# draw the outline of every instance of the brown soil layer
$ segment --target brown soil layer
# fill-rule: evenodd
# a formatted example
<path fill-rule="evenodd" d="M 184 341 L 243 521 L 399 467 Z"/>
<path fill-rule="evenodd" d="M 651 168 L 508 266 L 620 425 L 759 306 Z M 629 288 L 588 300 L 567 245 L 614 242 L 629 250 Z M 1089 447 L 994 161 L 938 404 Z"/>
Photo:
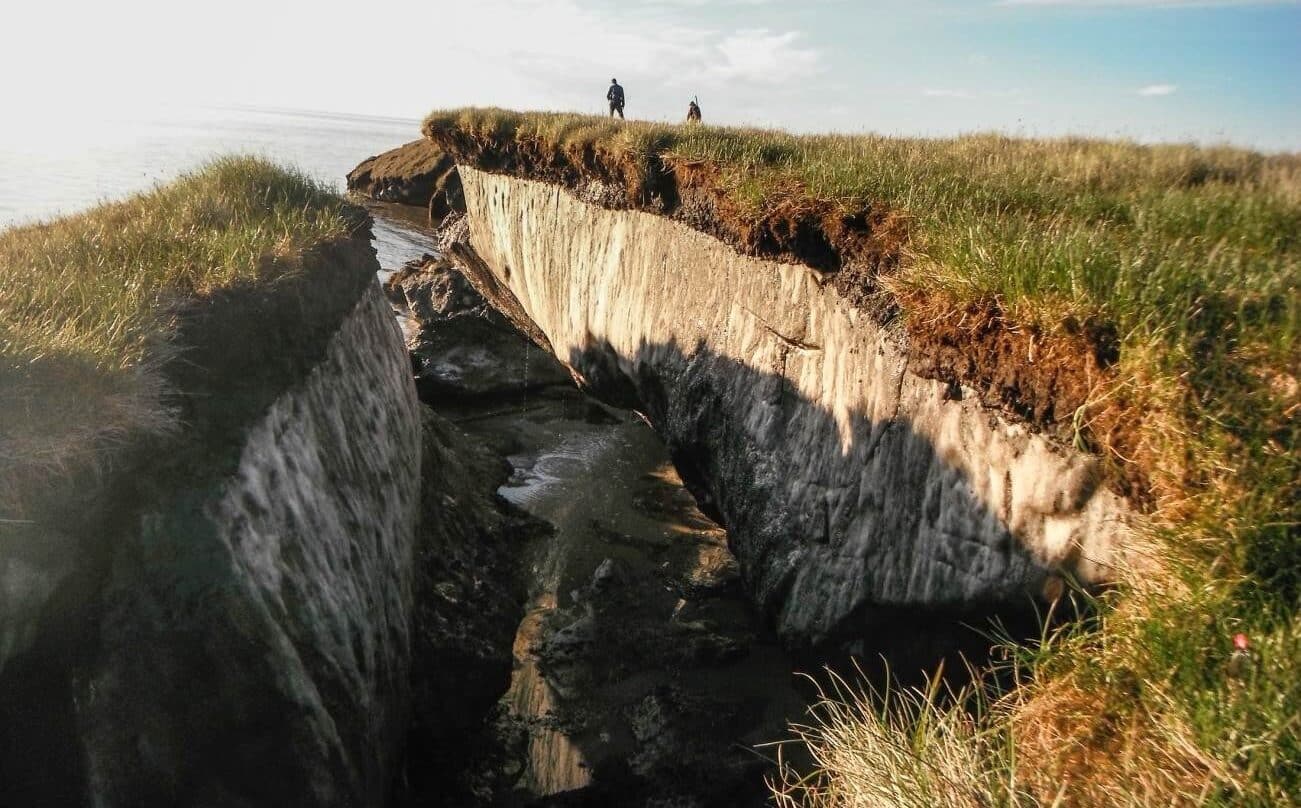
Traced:
<path fill-rule="evenodd" d="M 879 281 L 897 271 L 909 244 L 909 219 L 904 213 L 875 205 L 848 215 L 833 203 L 791 193 L 790 202 L 759 213 L 741 211 L 727 195 L 715 165 L 656 160 L 651 166 L 589 147 L 571 153 L 537 142 L 427 125 L 426 138 L 457 161 L 485 171 L 563 185 L 584 200 L 607 208 L 640 210 L 666 216 L 715 237 L 749 256 L 808 265 L 826 274 L 826 280 L 843 298 L 881 324 L 892 322 L 901 310 L 911 367 L 921 375 L 949 383 L 955 397 L 965 387 L 977 390 L 984 404 L 998 408 L 1054 437 L 1114 456 L 1128 456 L 1124 449 L 1137 441 L 1131 422 L 1111 404 L 1102 418 L 1089 407 L 1115 380 L 1111 369 L 1120 356 L 1115 330 L 1105 323 L 1065 321 L 1050 329 L 1013 322 L 996 299 L 960 301 L 941 293 L 913 289 L 895 294 Z M 1111 488 L 1143 505 L 1150 498 L 1146 475 L 1136 463 L 1120 463 L 1109 473 Z"/>
<path fill-rule="evenodd" d="M 707 163 L 680 161 L 669 163 L 656 155 L 651 165 L 588 146 L 571 152 L 558 150 L 541 143 L 508 137 L 485 136 L 454 128 L 425 129 L 433 145 L 457 160 L 480 169 L 558 184 L 574 189 L 586 200 L 608 208 L 646 210 L 678 220 L 730 244 L 743 254 L 808 265 L 823 272 L 847 271 L 869 283 L 872 277 L 896 269 L 907 234 L 905 217 L 880 205 L 847 214 L 835 202 L 792 195 L 792 201 L 756 213 L 743 211 L 725 194 L 716 167 Z"/>
<path fill-rule="evenodd" d="M 999 302 L 986 298 L 961 303 L 941 294 L 909 290 L 895 296 L 895 303 L 911 315 L 904 320 L 911 371 L 949 383 L 949 397 L 961 398 L 964 387 L 976 391 L 984 405 L 1005 411 L 1065 442 L 1104 456 L 1109 488 L 1147 510 L 1154 500 L 1143 462 L 1113 462 L 1120 458 L 1141 458 L 1138 448 L 1140 419 L 1133 416 L 1125 401 L 1104 394 L 1115 384 L 1113 366 L 1119 358 L 1119 339 L 1111 324 L 1067 318 L 1051 334 L 1036 326 L 1020 324 L 1008 317 Z"/>

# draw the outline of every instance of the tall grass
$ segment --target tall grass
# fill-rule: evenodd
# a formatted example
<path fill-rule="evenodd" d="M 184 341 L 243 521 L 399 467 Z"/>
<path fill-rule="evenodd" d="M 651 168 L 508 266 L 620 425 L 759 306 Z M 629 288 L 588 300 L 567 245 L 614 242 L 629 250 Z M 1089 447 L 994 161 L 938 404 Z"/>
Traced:
<path fill-rule="evenodd" d="M 1142 471 L 1151 511 L 1140 532 L 1147 563 L 1117 572 L 1116 588 L 1095 605 L 1099 617 L 1030 648 L 1004 647 L 1018 661 L 1014 691 L 991 689 L 989 676 L 954 707 L 942 707 L 919 694 L 891 700 L 898 709 L 881 712 L 878 700 L 839 693 L 823 702 L 820 721 L 799 730 L 819 757 L 821 776 L 785 787 L 783 800 L 818 805 L 1174 805 L 1291 805 L 1301 793 L 1301 460 L 1301 333 L 1301 155 L 1264 156 L 1247 150 L 1080 139 L 1029 140 L 990 135 L 929 139 L 829 135 L 797 136 L 775 131 L 624 123 L 576 115 L 468 109 L 432 113 L 423 130 L 436 140 L 458 133 L 484 143 L 520 143 L 544 165 L 619 162 L 626 175 L 707 167 L 733 206 L 756 221 L 775 209 L 832 205 L 847 216 L 883 209 L 906 218 L 908 238 L 898 272 L 881 281 L 902 300 L 929 299 L 928 318 L 972 300 L 992 301 L 1014 321 L 1048 333 L 1087 321 L 1105 323 L 1118 333 L 1120 359 L 1075 420 L 1077 430 L 1112 466 Z M 1230 637 L 1240 630 L 1251 637 L 1257 662 L 1246 677 L 1229 675 Z"/>
<path fill-rule="evenodd" d="M 784 767 L 773 785 L 779 805 L 842 808 L 865 806 L 1293 806 L 1301 796 L 1300 660 L 1301 634 L 1294 618 L 1273 619 L 1215 602 L 1225 594 L 1215 585 L 1184 592 L 1137 592 L 1131 580 L 1092 607 L 1095 620 L 1058 627 L 1035 644 L 1015 644 L 1003 638 L 991 668 L 971 671 L 972 683 L 957 691 L 940 687 L 938 674 L 929 688 L 890 688 L 830 674 L 831 689 L 823 689 L 807 723 L 793 726 L 794 737 L 813 753 L 813 771 Z M 1246 667 L 1232 667 L 1225 631 L 1244 631 L 1252 640 L 1254 661 Z M 1204 573 L 1191 573 L 1181 584 L 1208 583 Z"/>
<path fill-rule="evenodd" d="M 827 671 L 828 684 L 816 682 L 818 696 L 810 710 L 814 723 L 793 725 L 794 735 L 814 759 L 813 771 L 802 773 L 782 764 L 778 780 L 772 784 L 778 807 L 815 806 L 819 808 L 859 808 L 865 806 L 889 806 L 893 808 L 981 808 L 992 805 L 1033 805 L 1033 800 L 1015 781 L 1014 746 L 1000 726 L 979 724 L 967 710 L 950 707 L 956 700 L 960 706 L 975 697 L 977 690 L 957 692 L 942 688 L 938 674 L 927 688 L 892 688 L 889 682 L 879 688 L 848 680 L 834 671 Z M 770 744 L 781 750 L 789 741 Z"/>
<path fill-rule="evenodd" d="M 0 508 L 17 509 L 14 493 L 55 472 L 101 461 L 106 449 L 131 434 L 164 432 L 175 427 L 158 367 L 172 356 L 175 313 L 179 304 L 223 287 L 250 281 L 266 281 L 292 269 L 294 255 L 317 242 L 346 235 L 352 227 L 339 197 L 303 175 L 250 157 L 223 158 L 166 186 L 121 202 L 103 205 L 83 214 L 0 232 L 0 489 Z"/>

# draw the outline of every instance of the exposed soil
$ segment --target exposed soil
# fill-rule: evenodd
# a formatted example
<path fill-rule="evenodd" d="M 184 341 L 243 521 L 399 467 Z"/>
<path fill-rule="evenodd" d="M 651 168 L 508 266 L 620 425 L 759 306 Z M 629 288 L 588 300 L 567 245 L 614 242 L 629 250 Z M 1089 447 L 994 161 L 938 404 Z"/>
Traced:
<path fill-rule="evenodd" d="M 423 139 L 410 142 L 380 155 L 370 157 L 361 163 L 347 175 L 347 185 L 350 190 L 366 194 L 375 200 L 427 207 L 430 221 L 437 221 L 454 210 L 464 210 L 462 191 L 454 160 L 429 141 Z"/>
<path fill-rule="evenodd" d="M 795 686 L 791 660 L 748 602 L 723 530 L 697 510 L 653 430 L 631 414 L 601 406 L 571 387 L 505 402 L 489 412 L 464 403 L 443 411 L 469 434 L 511 463 L 512 477 L 499 491 L 512 505 L 554 526 L 521 551 L 530 599 L 516 633 L 512 680 L 487 727 L 480 758 L 462 774 L 484 805 L 761 806 L 768 801 L 763 777 L 773 772 L 768 753 L 755 745 L 788 737 L 787 721 L 801 717 L 805 705 Z"/>
<path fill-rule="evenodd" d="M 429 132 L 433 144 L 457 161 L 489 171 L 559 184 L 574 190 L 586 200 L 609 208 L 646 210 L 673 218 L 722 240 L 746 255 L 805 264 L 827 273 L 852 268 L 856 277 L 866 279 L 895 270 L 907 238 L 906 219 L 899 213 L 880 206 L 847 213 L 833 202 L 792 195 L 792 201 L 758 212 L 741 211 L 723 190 L 716 167 L 706 163 L 666 160 L 656 155 L 649 166 L 591 147 L 569 152 L 555 150 L 542 143 L 450 129 Z"/>
<path fill-rule="evenodd" d="M 1064 324 L 1060 333 L 1046 334 L 1038 327 L 1021 325 L 1009 319 L 996 301 L 985 299 L 960 303 L 910 291 L 899 297 L 899 305 L 914 314 L 905 322 L 913 371 L 929 377 L 977 388 L 984 404 L 1009 410 L 1027 421 L 1046 425 L 1069 424 L 1075 413 L 1106 378 L 1107 371 L 1119 356 L 1114 330 L 1094 322 Z"/>
<path fill-rule="evenodd" d="M 725 192 L 716 167 L 706 163 L 665 160 L 655 156 L 650 166 L 590 147 L 570 154 L 538 142 L 450 128 L 425 132 L 437 146 L 460 162 L 482 170 L 563 185 L 588 202 L 612 209 L 634 209 L 663 215 L 724 241 L 745 255 L 803 264 L 825 273 L 825 280 L 848 302 L 884 326 L 901 319 L 912 370 L 922 375 L 949 383 L 955 397 L 966 387 L 978 390 L 982 402 L 1059 439 L 1121 457 L 1137 440 L 1138 419 L 1127 417 L 1112 402 L 1101 416 L 1089 408 L 1112 383 L 1119 349 L 1115 330 L 1105 323 L 1066 321 L 1048 329 L 1013 322 L 996 299 L 957 301 L 941 293 L 916 290 L 896 295 L 880 280 L 897 272 L 909 242 L 909 219 L 904 213 L 875 205 L 849 214 L 832 202 L 790 193 L 789 202 L 758 212 L 740 210 Z M 1109 486 L 1142 507 L 1151 499 L 1146 476 L 1139 463 L 1109 463 Z"/>

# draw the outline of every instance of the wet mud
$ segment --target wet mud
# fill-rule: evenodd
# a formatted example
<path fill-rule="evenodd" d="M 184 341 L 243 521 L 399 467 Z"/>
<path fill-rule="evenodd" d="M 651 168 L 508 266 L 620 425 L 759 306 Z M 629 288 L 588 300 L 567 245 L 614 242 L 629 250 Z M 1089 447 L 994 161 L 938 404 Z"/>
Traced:
<path fill-rule="evenodd" d="M 804 710 L 789 659 L 749 606 L 723 529 L 704 515 L 684 487 L 660 439 L 635 413 L 607 408 L 569 386 L 499 404 L 493 411 L 459 405 L 442 413 L 510 462 L 512 475 L 498 493 L 515 506 L 553 526 L 553 534 L 533 539 L 525 557 L 528 605 L 515 637 L 513 677 L 491 723 L 497 746 L 478 772 L 481 793 L 494 805 L 764 805 L 773 750 L 762 745 L 788 736 L 786 724 Z"/>

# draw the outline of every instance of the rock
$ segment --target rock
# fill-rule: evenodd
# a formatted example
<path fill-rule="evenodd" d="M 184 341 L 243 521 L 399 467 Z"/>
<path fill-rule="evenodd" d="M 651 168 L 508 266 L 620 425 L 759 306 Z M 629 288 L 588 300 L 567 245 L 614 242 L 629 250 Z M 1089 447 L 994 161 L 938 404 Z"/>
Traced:
<path fill-rule="evenodd" d="M 526 597 L 519 570 L 520 548 L 528 538 L 546 530 L 546 525 L 510 507 L 493 492 L 509 476 L 509 466 L 427 407 L 422 407 L 423 447 L 420 520 L 416 540 L 415 629 L 413 640 L 413 705 L 403 792 L 399 795 L 403 804 L 424 805 L 437 798 L 444 804 L 475 804 L 467 793 L 473 786 L 457 779 L 461 769 L 477 748 L 486 718 L 509 683 L 512 666 L 512 645 Z"/>
<path fill-rule="evenodd" d="M 408 301 L 405 290 L 424 269 L 426 264 L 437 261 L 437 256 L 425 252 L 420 258 L 410 260 L 384 280 L 382 287 L 387 298 L 395 305 L 404 308 L 408 307 Z"/>
<path fill-rule="evenodd" d="M 469 237 L 469 221 L 465 214 L 463 212 L 450 214 L 439 226 L 437 232 L 437 250 L 444 255 L 451 255 L 451 249 L 454 245 L 467 242 Z"/>
<path fill-rule="evenodd" d="M 382 154 L 368 158 L 347 175 L 348 190 L 360 192 L 380 201 L 422 206 L 428 208 L 431 221 L 439 221 L 450 213 L 464 210 L 464 197 L 455 162 L 429 141 L 422 139 L 408 143 Z"/>
<path fill-rule="evenodd" d="M 621 570 L 613 559 L 605 558 L 594 572 L 590 587 L 594 593 L 599 593 L 603 590 L 618 584 L 621 578 Z"/>
<path fill-rule="evenodd" d="M 450 399 L 480 399 L 516 395 L 553 386 L 572 386 L 569 373 L 553 356 L 534 345 L 484 299 L 453 264 L 437 259 L 423 261 L 419 266 L 407 265 L 389 280 L 390 296 L 400 290 L 406 305 L 420 326 L 419 334 L 409 347 L 420 368 L 415 379 L 421 398 L 427 402 L 441 402 Z"/>

